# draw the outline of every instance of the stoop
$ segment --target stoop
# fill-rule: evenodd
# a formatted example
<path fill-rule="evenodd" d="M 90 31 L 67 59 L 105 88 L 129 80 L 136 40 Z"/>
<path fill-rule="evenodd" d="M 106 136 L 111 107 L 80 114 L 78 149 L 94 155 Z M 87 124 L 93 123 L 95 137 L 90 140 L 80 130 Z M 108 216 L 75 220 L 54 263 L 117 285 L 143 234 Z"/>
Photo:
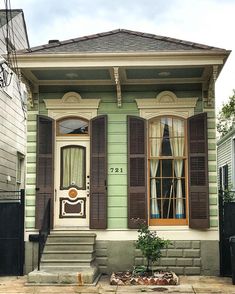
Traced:
<path fill-rule="evenodd" d="M 53 231 L 48 236 L 41 259 L 40 266 L 40 271 L 36 270 L 33 271 L 28 274 L 28 284 L 75 284 L 79 285 L 88 284 L 93 284 L 98 280 L 99 274 L 98 268 L 95 261 L 96 256 L 95 251 L 95 245 L 96 235 L 92 233 L 60 231 Z"/>

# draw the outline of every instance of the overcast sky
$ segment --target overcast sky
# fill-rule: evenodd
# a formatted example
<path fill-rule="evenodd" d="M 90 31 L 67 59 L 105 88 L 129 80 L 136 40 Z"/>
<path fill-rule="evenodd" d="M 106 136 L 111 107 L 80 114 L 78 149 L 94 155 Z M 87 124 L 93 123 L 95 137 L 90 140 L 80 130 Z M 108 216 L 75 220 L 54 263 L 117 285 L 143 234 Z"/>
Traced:
<path fill-rule="evenodd" d="M 64 40 L 120 28 L 127 29 L 187 40 L 214 46 L 234 51 L 230 55 L 225 66 L 216 83 L 216 89 L 217 109 L 231 96 L 235 87 L 235 38 L 234 34 L 235 0 L 121 0 L 117 1 L 113 0 L 68 0 L 64 1 L 58 0 L 11 0 L 11 8 L 15 9 L 19 8 L 23 9 L 25 17 L 30 45 L 35 46 L 47 43 L 49 39 L 55 39 Z M 4 0 L 0 1 L 0 8 L 4 9 Z"/>

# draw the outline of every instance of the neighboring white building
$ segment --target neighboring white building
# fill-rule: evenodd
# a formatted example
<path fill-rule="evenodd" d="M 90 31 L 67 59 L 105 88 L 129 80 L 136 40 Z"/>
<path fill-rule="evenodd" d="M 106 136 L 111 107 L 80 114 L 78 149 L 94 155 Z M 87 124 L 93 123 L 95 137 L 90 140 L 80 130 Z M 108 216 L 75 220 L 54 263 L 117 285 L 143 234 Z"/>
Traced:
<path fill-rule="evenodd" d="M 232 130 L 220 139 L 217 143 L 218 172 L 219 178 L 219 185 L 221 189 L 228 189 L 235 190 L 235 129 L 232 129 Z"/>
<path fill-rule="evenodd" d="M 8 53 L 6 52 L 28 48 L 29 46 L 23 11 L 21 10 L 14 10 L 8 11 L 4 10 L 0 10 L 0 94 L 0 191 L 5 190 L 10 191 L 17 190 L 24 187 L 24 160 L 26 152 L 26 92 L 24 84 L 20 81 L 18 77 L 10 68 L 6 59 L 2 56 Z"/>

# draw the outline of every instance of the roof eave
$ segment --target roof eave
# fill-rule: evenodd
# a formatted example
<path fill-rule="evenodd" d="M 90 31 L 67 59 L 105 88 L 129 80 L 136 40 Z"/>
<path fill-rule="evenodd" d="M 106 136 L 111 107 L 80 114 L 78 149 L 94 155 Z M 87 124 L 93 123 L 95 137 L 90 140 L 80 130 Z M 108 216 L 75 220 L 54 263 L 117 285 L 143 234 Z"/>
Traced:
<path fill-rule="evenodd" d="M 219 73 L 230 53 L 229 51 L 196 51 L 192 52 L 176 51 L 173 52 L 169 51 L 159 52 L 143 52 L 97 53 L 74 53 L 70 54 L 66 53 L 22 54 L 17 53 L 17 59 L 19 68 L 33 68 L 72 67 L 93 67 L 128 66 L 137 66 L 135 67 L 143 66 L 147 67 L 156 66 L 198 66 L 219 65 L 218 72 Z"/>

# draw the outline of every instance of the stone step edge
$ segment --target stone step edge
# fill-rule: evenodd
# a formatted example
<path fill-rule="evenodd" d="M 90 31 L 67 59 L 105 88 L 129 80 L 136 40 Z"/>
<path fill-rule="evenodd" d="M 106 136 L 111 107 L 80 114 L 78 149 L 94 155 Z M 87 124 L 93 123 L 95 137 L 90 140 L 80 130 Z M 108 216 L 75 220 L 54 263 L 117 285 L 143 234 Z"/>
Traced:
<path fill-rule="evenodd" d="M 59 243 L 61 242 L 57 242 L 51 243 L 53 242 L 47 242 L 46 245 L 93 245 L 96 243 L 92 242 L 69 242 L 65 243 L 63 242 Z"/>
<path fill-rule="evenodd" d="M 57 274 L 64 273 L 70 274 L 79 273 L 83 273 L 85 271 L 89 271 L 91 268 L 91 266 L 64 266 L 61 270 L 54 266 L 44 266 L 46 267 L 41 267 L 40 271 L 41 270 L 46 273 L 50 274 L 57 273 Z"/>
<path fill-rule="evenodd" d="M 91 253 L 89 254 L 95 253 L 95 250 L 78 250 L 80 251 L 74 250 L 69 251 L 57 250 L 59 251 L 55 250 L 45 250 L 44 249 L 43 254 L 87 254 Z"/>
<path fill-rule="evenodd" d="M 42 258 L 41 261 L 41 263 L 56 263 L 54 264 L 60 263 L 64 263 L 68 262 L 70 263 L 74 263 L 78 262 L 77 263 L 81 262 L 82 263 L 86 263 L 87 261 L 87 263 L 91 262 L 95 260 L 95 258 L 87 259 L 75 259 L 71 260 L 61 259 L 46 259 L 46 260 Z"/>
<path fill-rule="evenodd" d="M 39 283 L 41 284 L 34 282 L 26 282 L 25 285 L 28 286 L 36 285 L 45 286 L 57 286 L 55 285 L 61 286 L 61 285 L 65 286 L 65 284 L 61 283 Z M 89 283 L 83 284 L 86 286 L 95 286 L 93 287 L 97 286 L 97 284 L 102 275 L 102 273 L 98 273 L 98 274 L 94 280 L 93 283 Z M 72 283 L 70 284 L 66 284 L 66 286 L 77 286 L 80 284 L 76 283 Z"/>
<path fill-rule="evenodd" d="M 55 232 L 51 231 L 48 237 L 51 236 L 60 236 L 64 237 L 62 236 L 66 237 L 70 236 L 74 237 L 72 236 L 81 237 L 94 237 L 98 236 L 94 233 L 84 233 L 68 232 Z"/>

